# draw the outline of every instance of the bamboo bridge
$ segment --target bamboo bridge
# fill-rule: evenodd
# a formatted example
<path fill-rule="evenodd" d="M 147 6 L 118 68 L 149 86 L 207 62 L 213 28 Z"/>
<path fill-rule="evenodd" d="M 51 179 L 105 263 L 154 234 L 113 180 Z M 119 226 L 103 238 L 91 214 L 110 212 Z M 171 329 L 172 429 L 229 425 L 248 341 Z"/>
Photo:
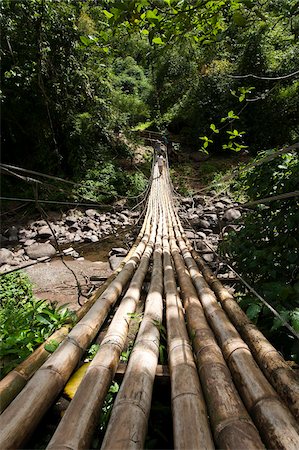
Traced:
<path fill-rule="evenodd" d="M 2 402 L 0 449 L 26 448 L 26 442 L 38 429 L 41 420 L 61 393 L 70 377 L 78 366 L 84 353 L 101 331 L 105 320 L 114 306 L 118 306 L 99 348 L 48 445 L 48 450 L 73 450 L 90 448 L 104 400 L 115 375 L 127 339 L 130 317 L 135 313 L 146 279 L 151 279 L 146 293 L 143 316 L 102 443 L 101 449 L 143 449 L 145 441 L 159 356 L 160 324 L 166 324 L 174 449 L 274 449 L 299 450 L 299 382 L 293 370 L 239 307 L 233 297 L 214 275 L 187 239 L 179 219 L 167 166 L 160 175 L 158 165 L 154 163 L 144 221 L 134 245 L 120 267 L 81 309 L 78 314 L 79 321 L 72 329 L 65 327 L 54 335 L 62 341 L 55 353 L 50 354 L 42 347 L 21 364 L 0 382 Z"/>

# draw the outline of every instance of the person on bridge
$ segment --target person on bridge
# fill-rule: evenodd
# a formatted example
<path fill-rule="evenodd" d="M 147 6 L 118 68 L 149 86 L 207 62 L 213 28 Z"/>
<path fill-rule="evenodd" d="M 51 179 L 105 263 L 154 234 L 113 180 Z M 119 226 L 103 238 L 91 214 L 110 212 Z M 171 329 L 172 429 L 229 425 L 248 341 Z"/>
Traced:
<path fill-rule="evenodd" d="M 161 155 L 160 154 L 157 158 L 158 167 L 160 176 L 162 175 L 163 171 L 164 163 L 165 161 L 163 156 Z"/>

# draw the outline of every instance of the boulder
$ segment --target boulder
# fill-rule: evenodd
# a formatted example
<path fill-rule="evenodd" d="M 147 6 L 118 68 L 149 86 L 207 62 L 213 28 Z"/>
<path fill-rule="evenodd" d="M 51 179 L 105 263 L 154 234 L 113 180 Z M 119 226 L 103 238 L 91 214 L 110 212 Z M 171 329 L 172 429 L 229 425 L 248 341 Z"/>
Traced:
<path fill-rule="evenodd" d="M 198 224 L 201 228 L 208 229 L 210 228 L 210 222 L 204 219 L 199 219 Z"/>
<path fill-rule="evenodd" d="M 14 258 L 13 252 L 5 248 L 1 248 L 0 251 L 0 265 L 9 264 L 10 264 L 13 262 L 13 258 Z"/>
<path fill-rule="evenodd" d="M 128 222 L 128 217 L 125 215 L 121 213 L 119 214 L 118 215 L 119 219 L 123 222 L 129 223 Z"/>
<path fill-rule="evenodd" d="M 72 233 L 76 233 L 79 229 L 79 225 L 77 223 L 73 223 L 68 229 L 68 231 Z"/>
<path fill-rule="evenodd" d="M 97 236 L 93 234 L 90 238 L 91 242 L 95 243 L 99 241 L 99 240 L 98 236 Z"/>
<path fill-rule="evenodd" d="M 218 226 L 218 218 L 216 214 L 206 214 L 204 218 L 206 220 L 209 222 L 211 228 L 214 228 Z"/>
<path fill-rule="evenodd" d="M 33 239 L 28 239 L 24 242 L 24 246 L 30 246 L 36 243 L 37 242 Z"/>
<path fill-rule="evenodd" d="M 75 226 L 79 226 L 75 223 L 77 222 L 77 218 L 74 216 L 68 216 L 67 218 L 66 216 L 65 222 L 67 225 L 72 226 L 75 224 L 77 225 Z"/>
<path fill-rule="evenodd" d="M 85 214 L 89 217 L 91 218 L 95 216 L 96 215 L 98 215 L 98 212 L 94 209 L 89 209 L 85 211 Z"/>
<path fill-rule="evenodd" d="M 190 205 L 194 202 L 193 201 L 191 197 L 186 197 L 181 199 L 181 203 L 184 205 Z"/>
<path fill-rule="evenodd" d="M 11 269 L 11 266 L 9 264 L 5 264 L 1 266 L 0 269 L 0 273 L 5 273 Z"/>
<path fill-rule="evenodd" d="M 234 208 L 229 208 L 231 209 L 226 210 L 224 214 L 223 219 L 229 221 L 234 221 L 240 219 L 242 214 L 241 213 L 238 209 Z"/>
<path fill-rule="evenodd" d="M 17 242 L 18 240 L 18 231 L 16 227 L 14 226 L 13 226 L 9 228 L 7 232 L 8 240 L 11 242 Z"/>
<path fill-rule="evenodd" d="M 218 201 L 218 202 L 215 203 L 215 207 L 218 209 L 223 209 L 227 206 L 225 205 L 224 204 L 224 203 Z"/>
<path fill-rule="evenodd" d="M 86 226 L 89 230 L 96 231 L 98 227 L 95 223 L 90 221 L 91 222 L 88 222 Z"/>
<path fill-rule="evenodd" d="M 41 220 L 34 222 L 32 225 L 38 228 L 45 226 L 47 226 L 47 222 L 44 220 Z"/>
<path fill-rule="evenodd" d="M 110 266 L 113 271 L 117 269 L 121 262 L 123 261 L 124 257 L 125 256 L 120 256 L 113 254 L 115 255 L 110 256 L 109 258 L 109 262 Z"/>
<path fill-rule="evenodd" d="M 205 261 L 209 263 L 209 262 L 213 262 L 213 261 L 215 257 L 213 253 L 205 253 L 207 254 L 203 254 L 202 257 Z"/>
<path fill-rule="evenodd" d="M 51 257 L 55 255 L 56 251 L 54 247 L 50 244 L 44 243 L 36 243 L 27 247 L 25 250 L 30 259 L 37 259 L 43 257 Z"/>
<path fill-rule="evenodd" d="M 47 226 L 42 226 L 42 227 L 38 229 L 38 234 L 40 238 L 45 239 L 46 239 L 52 236 L 53 235 L 51 230 L 49 226 L 45 225 Z"/>
<path fill-rule="evenodd" d="M 128 250 L 124 248 L 120 247 L 115 247 L 117 248 L 112 248 L 109 253 L 109 256 L 115 255 L 126 256 L 128 252 Z"/>

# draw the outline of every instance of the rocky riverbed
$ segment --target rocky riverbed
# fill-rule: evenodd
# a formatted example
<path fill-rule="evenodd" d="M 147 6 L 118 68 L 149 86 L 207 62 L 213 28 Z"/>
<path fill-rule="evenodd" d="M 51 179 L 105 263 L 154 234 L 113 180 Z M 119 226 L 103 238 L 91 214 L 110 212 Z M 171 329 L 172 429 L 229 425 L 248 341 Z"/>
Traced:
<path fill-rule="evenodd" d="M 1 237 L 0 262 L 0 273 L 4 273 L 16 268 L 31 264 L 37 261 L 44 260 L 55 256 L 60 249 L 67 256 L 75 258 L 81 258 L 80 254 L 74 248 L 83 243 L 98 243 L 109 235 L 117 234 L 122 230 L 133 225 L 140 213 L 128 210 L 112 213 L 102 213 L 93 209 L 89 209 L 84 212 L 80 210 L 71 210 L 64 214 L 50 217 L 47 221 L 43 220 L 29 221 L 26 226 L 18 227 L 14 225 L 5 230 Z M 72 244 L 71 248 L 68 246 Z M 57 248 L 58 243 L 59 250 Z"/>
<path fill-rule="evenodd" d="M 139 216 L 139 212 L 133 212 L 127 209 L 120 212 L 103 213 L 94 209 L 82 210 L 71 210 L 61 215 L 55 214 L 50 215 L 48 220 L 31 220 L 23 227 L 12 226 L 5 230 L 1 237 L 0 262 L 0 273 L 6 273 L 16 269 L 24 267 L 35 287 L 34 292 L 37 297 L 55 300 L 59 303 L 69 303 L 75 309 L 79 306 L 76 281 L 71 271 L 65 267 L 60 254 L 70 268 L 76 275 L 80 283 L 84 295 L 89 295 L 95 287 L 99 286 L 117 267 L 126 254 L 134 239 L 133 226 Z M 178 197 L 178 213 L 182 221 L 187 236 L 201 255 L 211 267 L 221 273 L 221 263 L 213 252 L 225 234 L 231 230 L 237 230 L 241 227 L 242 211 L 241 206 L 225 195 L 218 196 L 214 193 L 207 195 L 196 195 L 192 197 Z M 226 271 L 224 278 L 234 275 Z"/>

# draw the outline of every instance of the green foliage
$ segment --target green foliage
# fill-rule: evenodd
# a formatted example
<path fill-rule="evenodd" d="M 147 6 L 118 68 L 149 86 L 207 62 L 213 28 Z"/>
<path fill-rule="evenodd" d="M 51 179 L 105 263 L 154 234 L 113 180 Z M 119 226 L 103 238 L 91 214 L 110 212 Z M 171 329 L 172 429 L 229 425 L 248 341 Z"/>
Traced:
<path fill-rule="evenodd" d="M 157 328 L 158 329 L 160 334 L 159 353 L 159 363 L 163 365 L 167 363 L 167 331 L 163 324 L 160 322 L 154 319 L 153 323 Z"/>
<path fill-rule="evenodd" d="M 259 205 L 254 210 L 247 213 L 244 222 L 244 226 L 238 233 L 234 232 L 229 233 L 222 245 L 222 252 L 226 253 L 235 261 L 241 274 L 254 285 L 257 291 L 266 298 L 296 330 L 299 325 L 298 318 L 299 298 L 298 291 L 299 275 L 298 271 L 299 263 L 299 228 L 298 198 L 289 198 Z M 298 180 L 299 162 L 298 153 L 294 152 L 286 153 L 275 157 L 270 161 L 262 163 L 260 159 L 270 155 L 275 152 L 262 152 L 257 159 L 240 173 L 233 187 L 238 194 L 243 193 L 251 201 L 298 190 Z M 268 333 L 278 340 L 278 336 L 283 340 L 282 336 L 286 332 L 282 328 L 282 323 L 273 316 L 271 312 L 256 300 L 246 296 L 241 303 L 245 308 L 250 318 L 254 319 Z M 290 347 L 291 356 L 295 357 Z"/>
<path fill-rule="evenodd" d="M 86 173 L 85 178 L 78 181 L 78 187 L 75 188 L 73 192 L 74 197 L 78 199 L 83 198 L 101 203 L 106 203 L 120 196 L 135 196 L 143 192 L 147 184 L 147 180 L 142 172 L 128 173 L 123 170 L 111 162 L 105 161 L 100 162 L 95 162 L 93 167 L 87 170 Z"/>
<path fill-rule="evenodd" d="M 57 308 L 54 304 L 50 304 L 43 300 L 38 300 L 33 297 L 32 292 L 32 288 L 27 276 L 22 271 L 0 276 L 0 298 L 1 302 L 0 313 L 0 334 L 1 344 L 0 348 L 1 370 L 3 376 L 22 361 L 41 344 L 57 329 L 67 322 L 73 319 L 73 315 L 64 306 Z M 54 351 L 56 346 L 55 342 L 50 342 L 47 346 L 47 351 Z"/>
<path fill-rule="evenodd" d="M 103 404 L 100 417 L 100 423 L 99 427 L 101 432 L 102 432 L 103 434 L 107 427 L 112 410 L 116 395 L 119 390 L 119 385 L 114 380 L 110 387 Z"/>
<path fill-rule="evenodd" d="M 100 345 L 98 344 L 92 344 L 88 350 L 85 360 L 85 362 L 87 362 L 92 361 L 98 351 L 100 347 Z"/>

